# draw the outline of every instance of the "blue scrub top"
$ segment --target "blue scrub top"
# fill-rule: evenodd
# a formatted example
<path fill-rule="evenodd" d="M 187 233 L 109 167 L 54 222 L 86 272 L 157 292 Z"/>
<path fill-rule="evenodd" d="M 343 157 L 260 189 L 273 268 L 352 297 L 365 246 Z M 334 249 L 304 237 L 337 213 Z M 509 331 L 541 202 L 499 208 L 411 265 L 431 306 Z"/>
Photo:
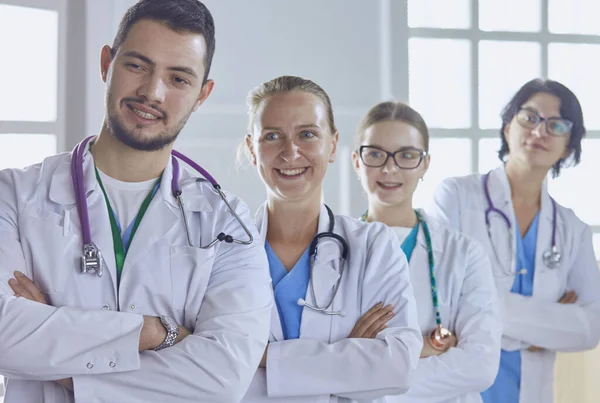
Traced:
<path fill-rule="evenodd" d="M 485 403 L 519 403 L 521 372 L 521 351 L 509 351 L 502 350 L 501 353 L 499 371 L 493 385 L 481 394 Z M 538 234 L 539 210 L 525 235 L 521 238 L 521 232 L 517 225 L 517 248 L 516 261 L 518 265 L 518 270 L 523 268 L 526 269 L 526 274 L 520 274 L 516 275 L 511 292 L 526 296 L 531 296 L 533 291 L 533 285 L 535 266 L 536 243 Z"/>
<path fill-rule="evenodd" d="M 268 242 L 264 242 L 271 276 L 274 289 L 274 297 L 278 310 L 283 334 L 285 339 L 298 339 L 300 335 L 300 327 L 303 308 L 297 302 L 299 298 L 305 299 L 310 276 L 309 248 L 307 248 L 289 273 L 283 264 L 270 246 Z"/>
<path fill-rule="evenodd" d="M 412 229 L 408 236 L 404 240 L 401 245 L 401 248 L 405 255 L 409 262 L 413 252 L 416 245 L 419 226 L 420 226 L 418 222 Z"/>

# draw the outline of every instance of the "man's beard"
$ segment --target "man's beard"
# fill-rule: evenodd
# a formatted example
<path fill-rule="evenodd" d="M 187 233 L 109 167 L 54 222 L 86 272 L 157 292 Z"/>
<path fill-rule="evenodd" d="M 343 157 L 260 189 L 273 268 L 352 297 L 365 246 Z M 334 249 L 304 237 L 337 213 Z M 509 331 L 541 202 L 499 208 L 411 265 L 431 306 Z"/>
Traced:
<path fill-rule="evenodd" d="M 143 126 L 137 126 L 137 128 L 132 130 L 127 130 L 117 116 L 116 110 L 113 106 L 111 102 L 108 102 L 107 109 L 107 127 L 114 137 L 122 143 L 135 150 L 152 152 L 160 150 L 174 143 L 193 111 L 192 110 L 182 118 L 176 126 L 171 130 L 166 130 L 151 137 L 145 138 L 142 136 L 136 136 L 134 130 L 142 130 Z M 136 103 L 145 104 L 144 101 L 135 100 Z M 166 120 L 167 116 L 164 112 L 162 119 Z M 123 100 L 124 105 L 128 100 Z M 148 107 L 152 106 L 146 104 Z"/>

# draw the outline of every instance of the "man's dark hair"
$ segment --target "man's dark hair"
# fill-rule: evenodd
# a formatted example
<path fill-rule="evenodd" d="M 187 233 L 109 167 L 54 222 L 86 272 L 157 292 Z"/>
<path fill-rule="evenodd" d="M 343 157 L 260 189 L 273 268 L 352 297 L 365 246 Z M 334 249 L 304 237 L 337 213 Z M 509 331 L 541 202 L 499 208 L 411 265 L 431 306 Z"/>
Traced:
<path fill-rule="evenodd" d="M 133 25 L 141 20 L 152 20 L 163 24 L 177 33 L 194 33 L 202 35 L 205 39 L 207 50 L 204 62 L 205 66 L 205 73 L 203 79 L 203 83 L 207 81 L 215 49 L 215 30 L 213 17 L 204 4 L 197 0 L 141 0 L 127 10 L 121 21 L 112 46 L 112 56 L 114 57 L 118 49 L 125 40 Z"/>

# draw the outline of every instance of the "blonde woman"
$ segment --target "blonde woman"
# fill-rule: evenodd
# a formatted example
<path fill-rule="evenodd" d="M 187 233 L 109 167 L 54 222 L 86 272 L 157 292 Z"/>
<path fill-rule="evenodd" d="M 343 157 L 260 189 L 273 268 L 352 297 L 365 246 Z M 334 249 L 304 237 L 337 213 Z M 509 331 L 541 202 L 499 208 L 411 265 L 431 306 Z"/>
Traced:
<path fill-rule="evenodd" d="M 334 214 L 321 200 L 323 180 L 329 164 L 334 162 L 339 134 L 336 129 L 330 99 L 323 89 L 312 81 L 297 77 L 283 76 L 262 84 L 249 94 L 249 131 L 245 141 L 251 160 L 267 189 L 267 200 L 257 213 L 256 222 L 267 252 L 276 302 L 272 316 L 270 342 L 251 386 L 243 402 L 382 402 L 385 395 L 406 393 L 422 346 L 407 262 L 392 231 L 383 225 L 368 225 L 355 219 Z"/>

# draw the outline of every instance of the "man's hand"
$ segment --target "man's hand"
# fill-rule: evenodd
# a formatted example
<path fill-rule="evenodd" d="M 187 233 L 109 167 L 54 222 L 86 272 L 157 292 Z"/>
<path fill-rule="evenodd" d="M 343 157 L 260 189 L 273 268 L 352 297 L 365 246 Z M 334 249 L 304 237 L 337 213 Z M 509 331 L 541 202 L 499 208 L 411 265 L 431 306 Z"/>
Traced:
<path fill-rule="evenodd" d="M 66 389 L 70 391 L 72 391 L 74 390 L 72 378 L 66 378 L 68 379 L 63 379 L 55 381 L 57 383 L 62 386 Z"/>
<path fill-rule="evenodd" d="M 377 334 L 385 328 L 388 321 L 394 317 L 393 308 L 391 305 L 383 306 L 382 301 L 374 306 L 361 317 L 356 323 L 348 338 L 375 338 Z"/>
<path fill-rule="evenodd" d="M 576 294 L 576 293 L 572 290 L 565 293 L 558 302 L 562 304 L 572 304 L 576 302 L 578 298 Z M 526 350 L 532 352 L 537 352 L 544 351 L 544 348 L 539 347 L 535 346 L 531 346 Z"/>
<path fill-rule="evenodd" d="M 268 343 L 263 354 L 263 356 L 259 364 L 259 368 L 266 368 L 267 357 L 268 345 Z"/>
<path fill-rule="evenodd" d="M 15 277 L 9 280 L 9 284 L 11 288 L 14 292 L 16 297 L 22 297 L 32 301 L 48 305 L 48 303 L 44 295 L 35 285 L 31 280 L 22 273 L 18 271 L 15 271 L 14 274 Z"/>
<path fill-rule="evenodd" d="M 452 334 L 450 342 L 447 349 L 442 351 L 437 350 L 432 347 L 430 343 L 430 335 L 423 336 L 423 347 L 419 358 L 426 358 L 432 356 L 438 356 L 446 352 L 449 348 L 457 346 L 457 340 L 456 335 Z"/>
<path fill-rule="evenodd" d="M 144 323 L 140 334 L 139 347 L 139 351 L 153 350 L 161 344 L 163 343 L 167 336 L 167 332 L 165 328 L 162 324 L 160 318 L 151 316 L 144 316 Z M 179 343 L 187 336 L 191 335 L 191 332 L 186 328 L 179 326 L 179 334 L 176 340 L 175 344 Z"/>

